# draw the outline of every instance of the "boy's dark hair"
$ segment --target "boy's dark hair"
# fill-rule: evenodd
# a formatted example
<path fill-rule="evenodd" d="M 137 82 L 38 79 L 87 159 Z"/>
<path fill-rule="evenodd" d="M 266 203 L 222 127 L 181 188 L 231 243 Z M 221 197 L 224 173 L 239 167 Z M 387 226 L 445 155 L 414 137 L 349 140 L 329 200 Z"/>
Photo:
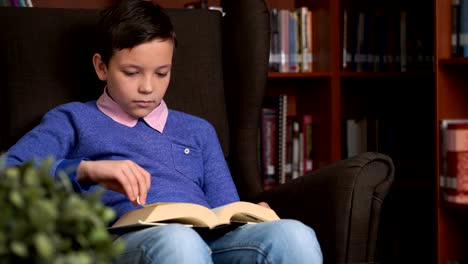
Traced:
<path fill-rule="evenodd" d="M 172 22 L 169 17 L 159 5 L 150 0 L 122 0 L 118 5 L 102 11 L 100 19 L 97 51 L 101 56 L 102 60 L 107 66 L 114 52 L 122 49 L 131 48 L 143 43 L 157 39 L 172 40 L 176 46 L 176 38 Z"/>

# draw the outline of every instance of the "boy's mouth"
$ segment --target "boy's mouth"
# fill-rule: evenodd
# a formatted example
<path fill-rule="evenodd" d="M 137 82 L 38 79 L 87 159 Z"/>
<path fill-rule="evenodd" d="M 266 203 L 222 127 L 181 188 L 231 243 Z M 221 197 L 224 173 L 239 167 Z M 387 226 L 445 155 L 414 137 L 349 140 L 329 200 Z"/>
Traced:
<path fill-rule="evenodd" d="M 134 101 L 135 104 L 140 107 L 145 108 L 152 106 L 155 102 L 153 101 L 147 101 L 141 100 L 139 101 Z"/>

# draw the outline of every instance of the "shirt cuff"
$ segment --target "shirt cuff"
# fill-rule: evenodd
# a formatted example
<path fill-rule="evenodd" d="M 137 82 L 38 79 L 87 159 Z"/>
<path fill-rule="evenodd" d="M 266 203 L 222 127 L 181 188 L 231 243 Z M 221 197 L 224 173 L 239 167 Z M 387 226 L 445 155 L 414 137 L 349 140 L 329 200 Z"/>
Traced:
<path fill-rule="evenodd" d="M 58 162 L 58 164 L 55 171 L 55 177 L 58 177 L 59 172 L 64 172 L 69 178 L 73 188 L 75 192 L 83 192 L 87 191 L 94 185 L 96 185 L 96 183 L 89 181 L 91 182 L 79 182 L 76 180 L 77 176 L 77 169 L 82 160 L 81 159 L 77 159 L 69 160 L 64 159 L 64 160 Z"/>

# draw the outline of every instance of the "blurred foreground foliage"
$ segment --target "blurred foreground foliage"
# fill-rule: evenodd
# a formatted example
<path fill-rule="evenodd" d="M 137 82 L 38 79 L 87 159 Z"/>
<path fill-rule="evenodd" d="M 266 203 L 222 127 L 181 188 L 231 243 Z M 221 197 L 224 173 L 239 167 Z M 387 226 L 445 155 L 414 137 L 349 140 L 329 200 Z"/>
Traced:
<path fill-rule="evenodd" d="M 110 208 L 103 205 L 100 199 L 102 192 L 96 192 L 92 194 L 80 194 L 74 192 L 69 178 L 64 173 L 55 181 L 49 174 L 52 159 L 48 159 L 38 166 L 29 163 L 16 167 L 5 168 L 0 158 L 0 263 L 45 263 L 49 264 L 70 263 L 110 263 L 123 249 L 123 243 L 114 243 L 114 238 L 107 230 L 107 225 L 115 216 L 115 212 Z"/>

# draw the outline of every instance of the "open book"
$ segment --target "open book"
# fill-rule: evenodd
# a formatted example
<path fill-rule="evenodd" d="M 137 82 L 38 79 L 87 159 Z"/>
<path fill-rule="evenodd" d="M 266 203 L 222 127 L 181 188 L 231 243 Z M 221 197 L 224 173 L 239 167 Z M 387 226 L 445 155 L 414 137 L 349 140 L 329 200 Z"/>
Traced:
<path fill-rule="evenodd" d="M 140 209 L 131 211 L 125 214 L 114 223 L 110 229 L 115 229 L 151 225 L 160 225 L 170 223 L 177 223 L 186 224 L 195 227 L 207 227 L 211 229 L 233 223 L 255 223 L 276 220 L 280 219 L 276 213 L 271 209 L 253 203 L 240 201 L 216 208 L 210 209 L 201 205 L 190 203 L 179 203 L 175 202 L 163 203 L 156 203 L 148 205 Z"/>

